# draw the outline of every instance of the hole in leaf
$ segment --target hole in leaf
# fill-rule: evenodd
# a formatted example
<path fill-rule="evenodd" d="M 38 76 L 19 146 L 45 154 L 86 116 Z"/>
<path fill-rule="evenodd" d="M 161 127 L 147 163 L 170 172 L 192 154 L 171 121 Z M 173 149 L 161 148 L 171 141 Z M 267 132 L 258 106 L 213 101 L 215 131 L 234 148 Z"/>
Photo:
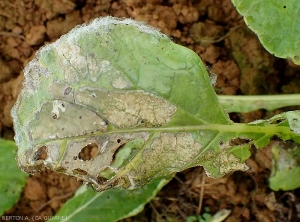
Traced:
<path fill-rule="evenodd" d="M 240 138 L 235 138 L 230 140 L 230 144 L 231 146 L 238 145 L 246 145 L 247 144 L 252 140 Z"/>
<path fill-rule="evenodd" d="M 75 174 L 82 175 L 87 175 L 88 173 L 86 171 L 79 168 L 77 168 L 73 170 L 74 175 Z"/>
<path fill-rule="evenodd" d="M 120 144 L 120 145 L 115 151 L 113 155 L 112 160 L 110 165 L 112 165 L 116 159 L 117 154 L 120 152 L 125 145 L 126 143 L 122 144 Z"/>
<path fill-rule="evenodd" d="M 102 184 L 108 181 L 108 179 L 104 177 L 98 176 L 97 179 L 98 183 Z"/>
<path fill-rule="evenodd" d="M 285 122 L 285 118 L 279 118 L 281 119 L 276 119 L 270 122 L 270 124 L 279 124 L 283 122 L 284 120 Z"/>
<path fill-rule="evenodd" d="M 99 151 L 98 150 L 98 145 L 96 143 L 93 143 L 89 144 L 82 148 L 82 149 L 78 155 L 78 158 L 81 160 L 86 161 L 91 160 L 97 156 Z"/>
<path fill-rule="evenodd" d="M 34 160 L 43 160 L 47 159 L 48 156 L 47 151 L 47 147 L 45 146 L 40 147 L 36 152 L 35 155 Z"/>

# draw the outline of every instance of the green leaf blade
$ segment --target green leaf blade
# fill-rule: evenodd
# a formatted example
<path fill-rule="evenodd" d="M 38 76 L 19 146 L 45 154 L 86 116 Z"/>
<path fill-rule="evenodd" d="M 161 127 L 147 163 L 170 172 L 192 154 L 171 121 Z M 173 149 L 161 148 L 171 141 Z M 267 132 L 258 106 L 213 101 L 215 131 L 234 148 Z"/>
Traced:
<path fill-rule="evenodd" d="M 300 53 L 299 46 L 300 42 L 299 38 L 300 32 L 300 26 L 299 22 L 300 16 L 299 4 L 298 0 L 284 1 L 269 0 L 265 1 L 255 0 L 256 1 L 241 0 L 232 0 L 232 1 L 241 15 L 243 15 L 246 23 L 258 36 L 261 42 L 268 51 L 278 57 L 291 59 L 296 64 L 300 65 Z"/>
<path fill-rule="evenodd" d="M 1 170 L 0 179 L 0 214 L 2 214 L 9 209 L 16 203 L 20 196 L 22 190 L 25 185 L 25 180 L 27 175 L 18 168 L 15 158 L 16 158 L 16 154 L 17 148 L 14 142 L 0 139 L 0 172 Z"/>
<path fill-rule="evenodd" d="M 126 190 L 117 188 L 112 190 L 104 191 L 100 193 L 96 193 L 91 189 L 85 188 L 83 192 L 76 195 L 67 202 L 60 210 L 51 221 L 72 221 L 77 222 L 86 221 L 84 222 L 102 221 L 111 222 L 120 220 L 137 214 L 143 210 L 145 204 L 155 197 L 156 195 L 164 185 L 168 183 L 171 177 L 157 179 L 142 188 L 134 190 Z"/>

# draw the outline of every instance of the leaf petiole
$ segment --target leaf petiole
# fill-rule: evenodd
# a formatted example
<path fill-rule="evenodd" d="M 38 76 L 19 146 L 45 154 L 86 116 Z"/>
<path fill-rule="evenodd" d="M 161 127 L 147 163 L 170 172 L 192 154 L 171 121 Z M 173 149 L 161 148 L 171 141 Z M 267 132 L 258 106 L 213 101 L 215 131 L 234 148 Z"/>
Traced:
<path fill-rule="evenodd" d="M 291 106 L 300 105 L 300 94 L 288 94 L 284 95 L 253 95 L 241 96 L 233 95 L 235 96 L 229 95 L 218 95 L 218 99 L 223 108 L 229 113 L 232 112 L 242 112 L 244 113 L 249 112 L 260 109 L 265 109 L 270 111 L 276 109 L 288 106 Z"/>

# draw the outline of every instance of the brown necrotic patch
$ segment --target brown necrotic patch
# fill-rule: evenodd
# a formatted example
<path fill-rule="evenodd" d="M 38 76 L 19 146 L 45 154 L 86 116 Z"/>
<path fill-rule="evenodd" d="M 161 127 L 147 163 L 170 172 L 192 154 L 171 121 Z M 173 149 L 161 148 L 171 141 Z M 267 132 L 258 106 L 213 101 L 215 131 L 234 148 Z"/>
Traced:
<path fill-rule="evenodd" d="M 98 147 L 99 146 L 95 143 L 90 143 L 92 144 L 89 144 L 82 148 L 82 149 L 78 155 L 78 159 L 85 161 L 91 160 L 95 158 L 99 152 Z"/>
<path fill-rule="evenodd" d="M 229 143 L 231 147 L 232 146 L 237 146 L 244 145 L 248 144 L 251 140 L 243 138 L 235 138 L 231 139 Z"/>
<path fill-rule="evenodd" d="M 176 112 L 177 108 L 166 100 L 158 96 L 141 90 L 129 91 L 124 92 L 122 91 L 114 91 L 99 89 L 88 87 L 84 87 L 76 92 L 75 99 L 75 103 L 91 107 L 100 115 L 104 117 L 110 123 L 119 128 L 132 127 L 139 125 L 143 125 L 147 127 L 158 127 L 167 124 L 171 119 L 172 115 Z M 102 98 L 100 100 L 94 98 Z"/>
<path fill-rule="evenodd" d="M 87 175 L 88 173 L 86 171 L 79 168 L 77 168 L 73 170 L 73 174 L 74 174 L 77 175 L 75 174 L 82 175 Z"/>
<path fill-rule="evenodd" d="M 64 167 L 59 167 L 55 168 L 55 171 L 61 173 L 65 173 L 66 172 L 66 168 Z"/>
<path fill-rule="evenodd" d="M 72 90 L 72 88 L 71 87 L 67 87 L 64 91 L 64 95 L 68 95 Z"/>
<path fill-rule="evenodd" d="M 106 183 L 108 180 L 109 179 L 99 176 L 97 178 L 97 182 L 101 184 Z"/>

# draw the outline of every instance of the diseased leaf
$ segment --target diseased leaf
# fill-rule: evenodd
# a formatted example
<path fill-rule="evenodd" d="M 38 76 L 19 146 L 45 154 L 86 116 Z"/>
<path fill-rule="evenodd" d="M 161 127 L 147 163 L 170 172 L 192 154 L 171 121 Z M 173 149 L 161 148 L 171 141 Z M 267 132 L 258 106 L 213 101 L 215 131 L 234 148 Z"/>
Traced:
<path fill-rule="evenodd" d="M 16 135 L 15 139 L 19 146 L 18 161 L 21 168 L 28 172 L 33 172 L 45 167 L 74 176 L 85 181 L 99 191 L 115 187 L 120 187 L 132 189 L 146 184 L 153 179 L 164 176 L 195 166 L 203 165 L 210 176 L 219 177 L 231 171 L 248 169 L 244 162 L 250 156 L 249 146 L 253 144 L 259 148 L 268 144 L 271 137 L 276 134 L 284 139 L 299 138 L 297 134 L 291 132 L 285 116 L 279 117 L 285 124 L 275 123 L 271 120 L 248 125 L 232 123 L 222 108 L 214 91 L 205 67 L 198 56 L 193 51 L 171 42 L 167 36 L 144 24 L 127 19 L 121 20 L 110 17 L 96 19 L 91 25 L 78 27 L 57 41 L 42 48 L 24 70 L 25 80 L 23 89 L 12 111 Z M 91 147 L 90 157 L 82 157 L 81 152 Z M 47 159 L 39 157 L 45 149 L 47 154 Z"/>
<path fill-rule="evenodd" d="M 290 142 L 276 142 L 271 146 L 272 152 L 272 172 L 269 180 L 270 182 L 270 188 L 276 191 L 281 190 L 287 191 L 288 190 L 292 190 L 296 189 L 300 187 L 300 177 L 299 179 L 300 171 L 300 150 L 299 145 L 294 144 Z"/>
<path fill-rule="evenodd" d="M 86 186 L 79 188 L 79 189 L 73 198 L 67 201 L 60 210 L 50 221 L 66 221 L 79 222 L 83 221 L 88 222 L 100 221 L 111 222 L 136 215 L 144 209 L 144 205 L 154 198 L 163 186 L 168 183 L 171 177 L 166 178 L 158 178 L 145 186 L 134 190 L 126 190 L 117 188 L 99 193 L 95 193 L 92 189 L 87 189 Z"/>
<path fill-rule="evenodd" d="M 22 189 L 25 185 L 25 180 L 27 175 L 18 168 L 15 158 L 17 149 L 16 145 L 13 141 L 9 141 L 1 139 L 0 140 L 0 197 L 0 214 L 2 215 L 5 211 L 10 209 L 18 200 L 21 194 Z"/>
<path fill-rule="evenodd" d="M 299 1 L 295 0 L 284 1 L 272 0 L 232 0 L 239 13 L 243 16 L 246 23 L 258 36 L 260 41 L 269 52 L 280 58 L 289 58 L 296 64 L 300 65 L 300 51 L 299 46 L 300 42 L 299 35 L 300 25 L 299 20 L 300 18 Z"/>
<path fill-rule="evenodd" d="M 287 119 L 289 123 L 290 127 L 292 131 L 298 134 L 300 134 L 300 110 L 296 110 L 298 111 L 294 111 L 288 112 L 286 113 Z"/>

